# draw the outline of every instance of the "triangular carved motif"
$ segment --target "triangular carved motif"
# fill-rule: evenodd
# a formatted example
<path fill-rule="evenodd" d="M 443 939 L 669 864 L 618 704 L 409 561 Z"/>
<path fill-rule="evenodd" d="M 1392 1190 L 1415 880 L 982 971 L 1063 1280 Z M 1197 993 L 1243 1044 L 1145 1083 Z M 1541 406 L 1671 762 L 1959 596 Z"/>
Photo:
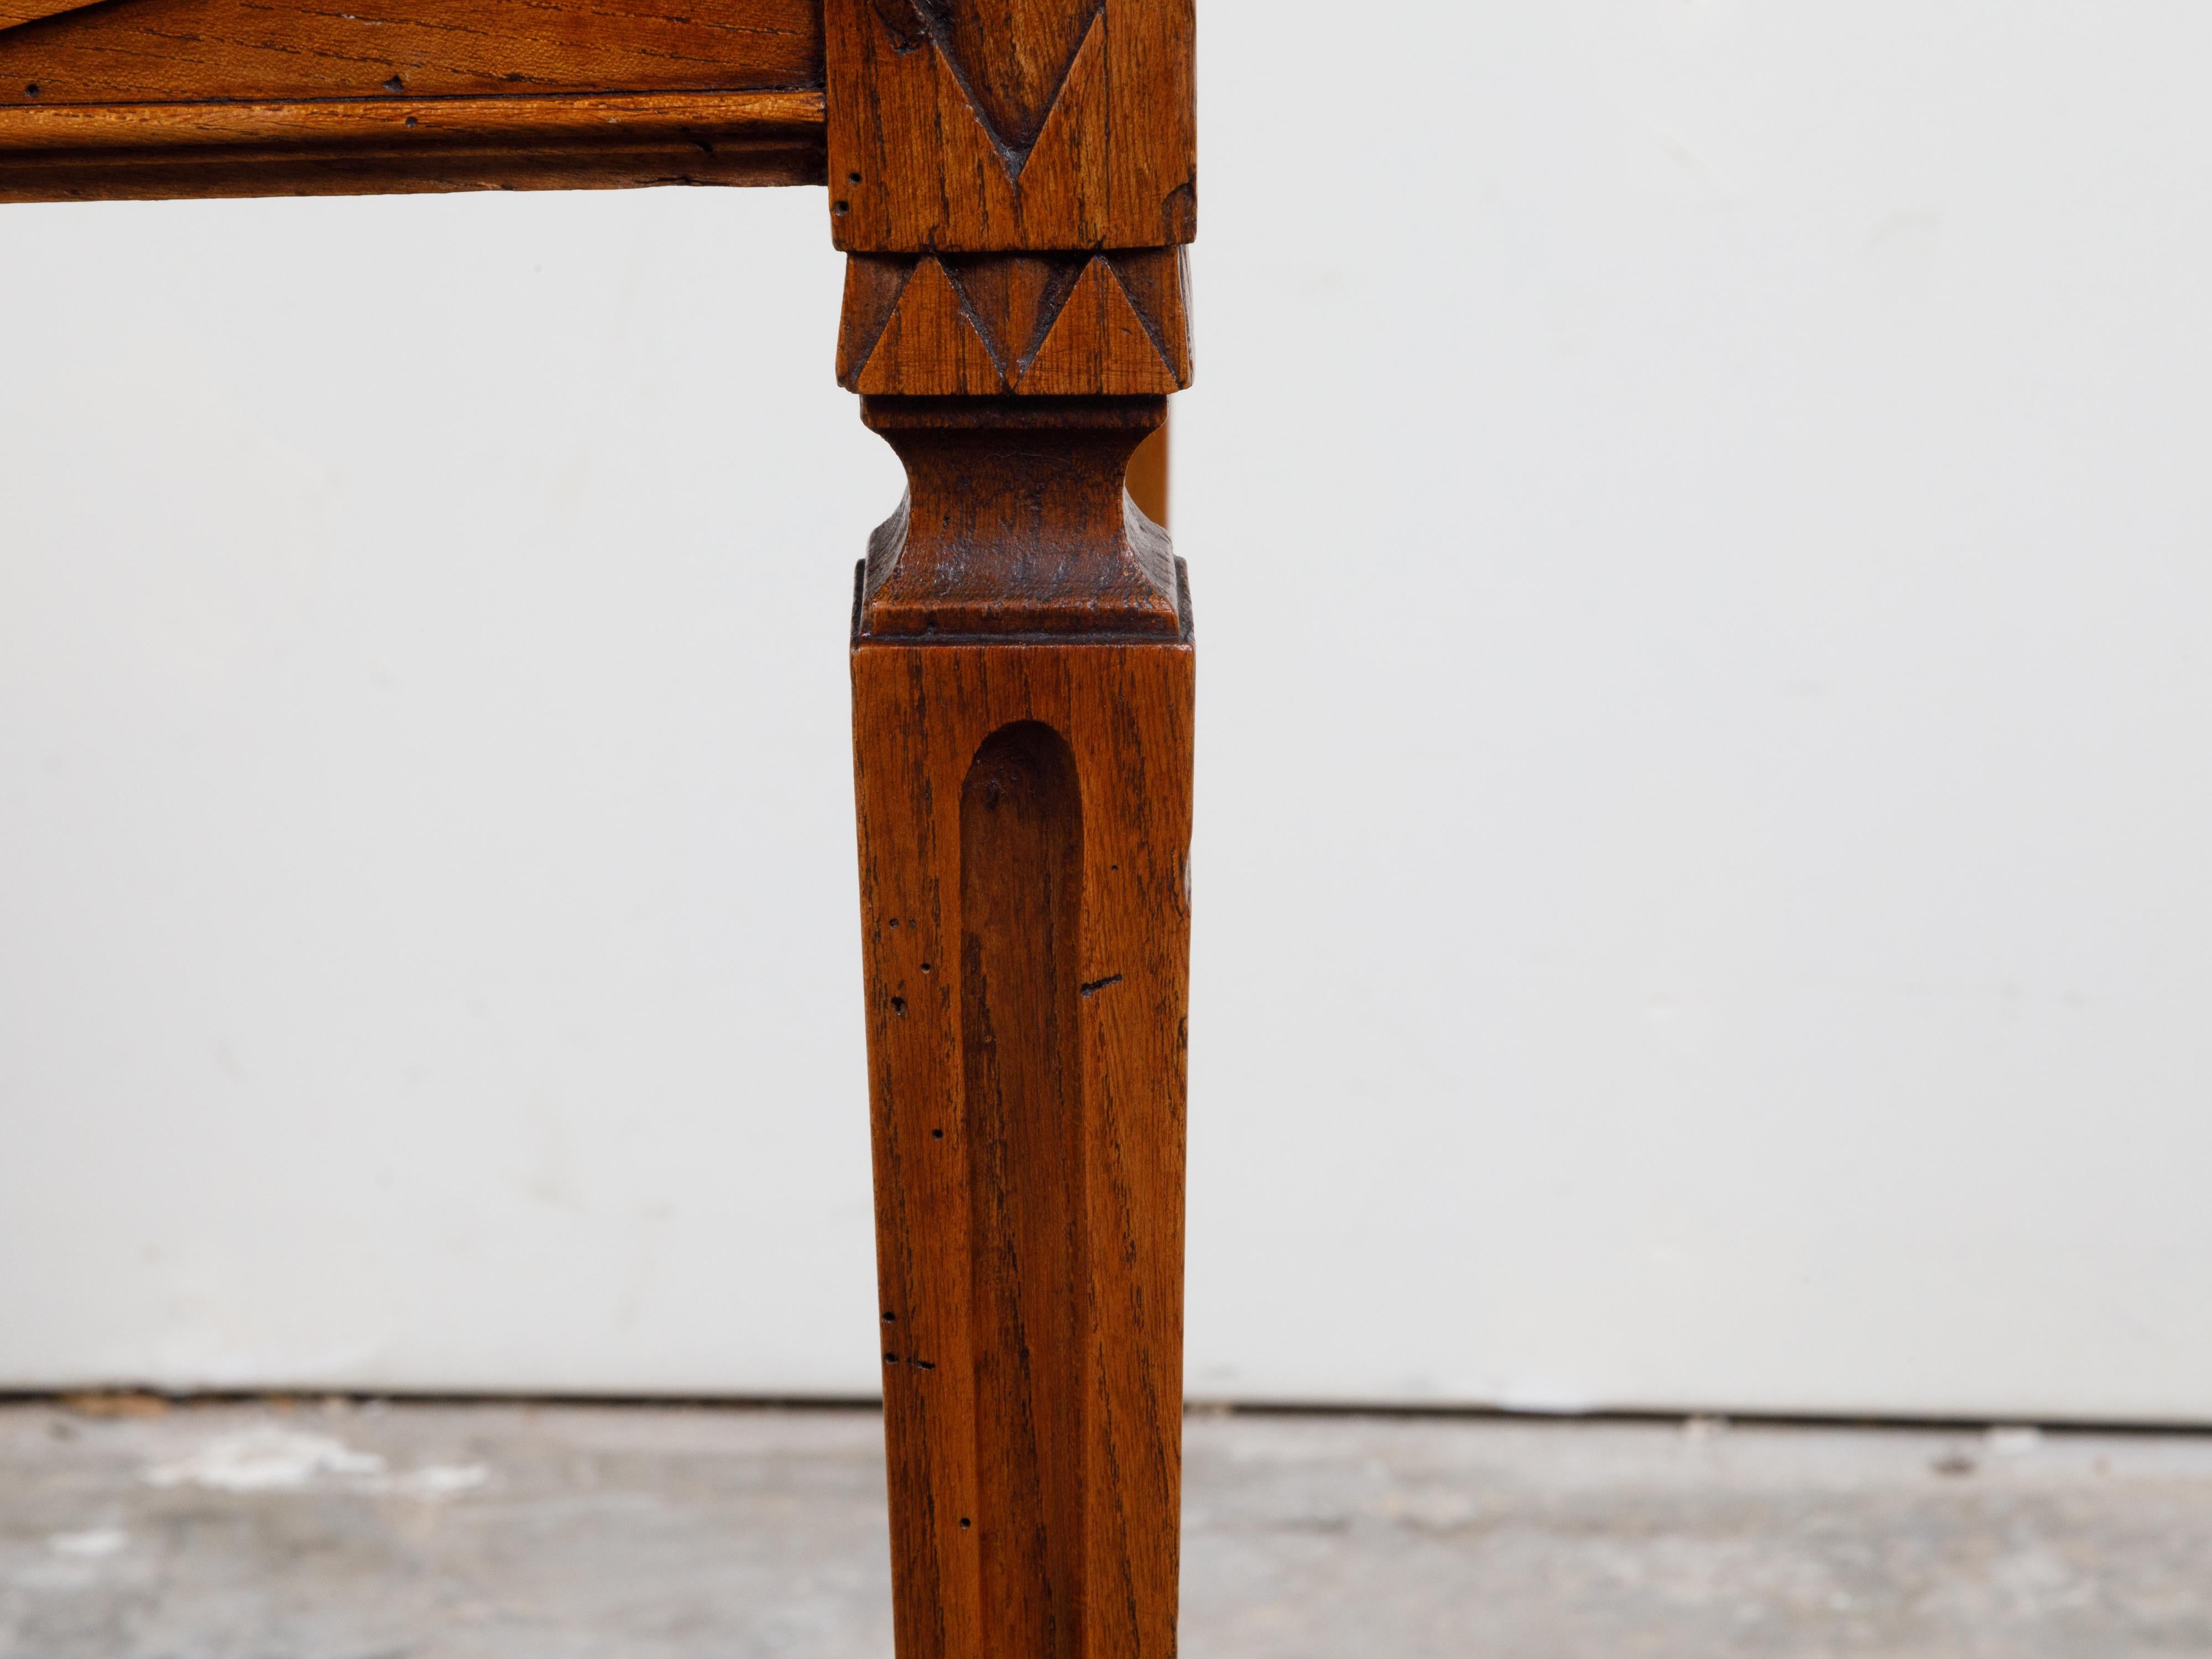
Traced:
<path fill-rule="evenodd" d="M 923 258 L 905 283 L 894 311 L 872 352 L 856 374 L 854 389 L 866 395 L 945 396 L 994 394 L 1006 389 L 999 365 L 937 258 Z"/>
<path fill-rule="evenodd" d="M 1085 259 L 1035 256 L 995 256 L 977 260 L 948 260 L 945 270 L 973 322 L 988 346 L 1001 371 L 1010 380 L 1018 380 L 1036 356 L 1081 274 Z"/>
<path fill-rule="evenodd" d="M 896 50 L 903 53 L 927 43 L 929 38 L 927 25 L 917 9 L 915 0 L 873 0 L 874 9 L 892 35 Z"/>
<path fill-rule="evenodd" d="M 915 260 L 877 256 L 856 256 L 848 259 L 836 371 L 839 383 L 853 390 L 857 388 L 857 377 L 875 350 L 916 265 Z"/>
<path fill-rule="evenodd" d="M 100 0 L 0 0 L 0 32 L 27 23 L 99 3 Z"/>
<path fill-rule="evenodd" d="M 850 259 L 838 350 L 838 380 L 849 389 L 873 395 L 1147 395 L 1177 391 L 1191 380 L 1186 301 L 1180 249 L 1091 254 L 955 256 L 856 256 Z"/>
<path fill-rule="evenodd" d="M 1120 252 L 1105 256 L 1113 273 L 1164 362 L 1169 366 L 1180 385 L 1188 385 L 1191 373 L 1187 267 L 1182 247 L 1172 247 Z"/>
<path fill-rule="evenodd" d="M 1138 395 L 1170 393 L 1181 388 L 1179 377 L 1165 359 L 1104 257 L 1097 257 L 1086 265 L 1073 293 L 1062 307 L 1043 344 L 1021 376 L 1018 391 L 1031 395 Z"/>
<path fill-rule="evenodd" d="M 901 52 L 911 51 L 926 39 L 935 47 L 999 153 L 1010 177 L 1018 179 L 1064 88 L 1085 41 L 1103 16 L 1105 0 L 874 0 L 874 8 Z"/>

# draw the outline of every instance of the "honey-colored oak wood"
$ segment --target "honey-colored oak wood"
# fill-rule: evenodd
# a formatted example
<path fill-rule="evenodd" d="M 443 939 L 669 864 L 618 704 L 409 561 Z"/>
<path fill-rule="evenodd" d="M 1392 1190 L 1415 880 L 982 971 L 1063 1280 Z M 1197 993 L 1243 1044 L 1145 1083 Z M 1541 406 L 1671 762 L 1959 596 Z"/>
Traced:
<path fill-rule="evenodd" d="M 1192 0 L 824 0 L 831 114 L 829 139 L 833 237 L 838 247 L 854 252 L 1000 252 L 1152 247 L 1187 243 L 1195 236 L 1196 191 Z"/>
<path fill-rule="evenodd" d="M 1099 254 L 949 256 L 854 256 L 849 261 L 837 365 L 841 384 L 866 395 L 1074 396 L 1164 394 L 1188 385 L 1190 372 L 1186 261 L 1180 247 Z"/>
<path fill-rule="evenodd" d="M 820 182 L 823 94 L 800 91 L 524 98 L 385 99 L 307 103 L 104 105 L 0 107 L 0 201 L 386 193 L 470 190 L 632 187 L 661 185 L 769 185 Z"/>
<path fill-rule="evenodd" d="M 385 0 L 336 9 L 313 0 L 118 0 L 58 7 L 50 0 L 0 0 L 0 200 L 702 184 L 748 185 L 822 182 L 827 113 L 818 0 L 706 0 L 674 9 L 653 0 Z"/>
<path fill-rule="evenodd" d="M 348 0 L 340 7 L 308 0 L 105 0 L 0 30 L 0 104 L 256 101 L 398 96 L 417 99 L 477 95 L 823 88 L 823 38 L 818 0 L 690 0 L 678 7 L 655 0 Z"/>
<path fill-rule="evenodd" d="M 855 582 L 851 668 L 896 1641 L 900 1659 L 1172 1659 L 1177 1610 L 1186 1021 L 1194 666 L 1188 583 L 1163 527 L 1130 498 L 1130 463 L 1192 374 L 1186 244 L 1196 228 L 1192 0 L 0 0 L 0 200 L 827 181 L 834 241 L 849 258 L 836 372 L 907 467 L 908 497 L 873 538 Z"/>
<path fill-rule="evenodd" d="M 1132 452 L 1164 419 L 1164 398 L 1069 399 L 867 398 L 862 418 L 898 453 L 909 477 L 906 500 L 873 537 L 863 570 L 861 630 L 869 638 L 1065 635 L 1178 638 L 1186 632 L 1181 578 L 1166 532 L 1137 510 L 1124 488 Z"/>
<path fill-rule="evenodd" d="M 22 24 L 96 3 L 99 0 L 0 0 L 0 33 Z"/>
<path fill-rule="evenodd" d="M 1172 416 L 1143 441 L 1131 458 L 1126 487 L 1131 499 L 1140 512 L 1164 529 L 1170 527 Z"/>
<path fill-rule="evenodd" d="M 1174 1653 L 1180 1474 L 1184 1020 L 1192 659 L 1188 644 L 934 645 L 860 641 L 853 665 L 896 1636 L 901 1659 L 994 1659 L 1001 1655 L 1127 1659 Z"/>
<path fill-rule="evenodd" d="M 1196 212 L 1189 0 L 825 0 L 832 235 L 849 258 L 836 371 L 907 468 L 907 499 L 872 538 L 855 592 L 853 688 L 896 1635 L 900 1659 L 1172 1659 L 1178 1591 L 1184 1054 L 1194 650 L 1185 574 L 1164 530 L 1127 493 L 1131 459 L 1192 375 L 1186 262 Z"/>
<path fill-rule="evenodd" d="M 1156 525 L 1136 560 L 1123 483 L 1130 453 L 1161 419 L 1160 398 L 867 398 L 864 416 L 906 461 L 910 493 L 859 571 L 851 665 L 896 1635 L 900 1659 L 1167 1659 L 1175 1650 L 1179 1525 L 1186 1018 L 1194 660 L 1183 574 Z"/>

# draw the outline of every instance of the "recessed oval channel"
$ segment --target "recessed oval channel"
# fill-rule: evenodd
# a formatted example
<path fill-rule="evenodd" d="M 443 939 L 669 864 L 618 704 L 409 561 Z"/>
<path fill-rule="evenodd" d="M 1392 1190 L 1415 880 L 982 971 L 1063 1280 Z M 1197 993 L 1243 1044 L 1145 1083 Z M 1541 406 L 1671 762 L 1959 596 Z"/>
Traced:
<path fill-rule="evenodd" d="M 961 797 L 962 1008 L 965 1130 L 969 1146 L 981 1604 L 988 1626 L 981 1651 L 1030 1659 L 1080 1659 L 1084 1418 L 1083 1358 L 1089 1352 L 1084 1121 L 1078 1033 L 1082 822 L 1074 757 L 1064 738 L 1045 724 L 1024 721 L 1001 728 L 981 745 L 964 781 Z"/>

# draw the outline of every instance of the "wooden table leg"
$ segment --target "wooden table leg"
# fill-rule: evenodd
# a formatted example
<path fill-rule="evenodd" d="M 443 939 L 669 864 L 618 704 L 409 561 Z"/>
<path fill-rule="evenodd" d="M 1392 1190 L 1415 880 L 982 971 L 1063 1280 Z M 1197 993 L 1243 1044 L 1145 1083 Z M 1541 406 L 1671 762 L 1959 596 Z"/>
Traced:
<path fill-rule="evenodd" d="M 1164 1659 L 1175 1652 L 1179 1522 L 1184 1096 L 1194 659 L 1182 573 L 1162 532 L 1125 502 L 1128 454 L 1161 417 L 1161 398 L 1030 399 L 869 398 L 863 413 L 907 462 L 909 497 L 875 538 L 860 574 L 852 658 L 882 1341 L 899 1659 Z"/>

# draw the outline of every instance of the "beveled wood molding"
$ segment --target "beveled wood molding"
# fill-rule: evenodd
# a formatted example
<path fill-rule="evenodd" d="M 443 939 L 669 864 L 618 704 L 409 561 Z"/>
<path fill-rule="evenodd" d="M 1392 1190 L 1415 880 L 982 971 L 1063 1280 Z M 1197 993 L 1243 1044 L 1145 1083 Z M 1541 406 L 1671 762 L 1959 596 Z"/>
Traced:
<path fill-rule="evenodd" d="M 820 184 L 823 175 L 823 95 L 815 90 L 599 96 L 352 100 L 283 102 L 0 106 L 0 202 L 699 185 L 739 185 Z"/>
<path fill-rule="evenodd" d="M 112 0 L 57 8 L 53 0 L 0 0 L 0 200 L 333 193 L 663 185 L 782 185 L 823 183 L 827 110 L 820 0 L 349 0 L 343 9 L 316 0 Z"/>

